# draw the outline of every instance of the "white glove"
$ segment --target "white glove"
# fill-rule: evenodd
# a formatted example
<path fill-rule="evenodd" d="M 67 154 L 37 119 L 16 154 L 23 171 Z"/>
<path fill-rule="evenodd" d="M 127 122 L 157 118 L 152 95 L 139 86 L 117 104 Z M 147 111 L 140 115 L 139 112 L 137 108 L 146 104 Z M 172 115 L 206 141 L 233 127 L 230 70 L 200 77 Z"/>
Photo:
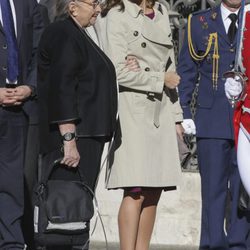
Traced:
<path fill-rule="evenodd" d="M 239 78 L 237 75 L 235 78 L 227 78 L 225 84 L 225 93 L 228 99 L 236 98 L 241 94 L 242 90 L 242 85 L 239 81 L 238 82 Z"/>
<path fill-rule="evenodd" d="M 190 135 L 188 134 L 192 134 L 195 135 L 196 133 L 196 127 L 193 120 L 191 119 L 184 119 L 182 123 L 182 125 L 184 129 L 184 133 Z"/>

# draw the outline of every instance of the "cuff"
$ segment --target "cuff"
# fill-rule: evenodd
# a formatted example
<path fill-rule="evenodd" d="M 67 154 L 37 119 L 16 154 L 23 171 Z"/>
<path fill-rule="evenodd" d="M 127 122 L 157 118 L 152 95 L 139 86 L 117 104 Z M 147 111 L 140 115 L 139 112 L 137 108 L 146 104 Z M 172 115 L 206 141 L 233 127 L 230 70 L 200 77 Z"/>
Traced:
<path fill-rule="evenodd" d="M 162 93 L 163 91 L 164 86 L 164 82 L 165 72 L 153 72 L 151 75 L 151 79 L 152 83 L 153 83 L 151 88 L 152 90 L 152 92 L 157 93 Z"/>

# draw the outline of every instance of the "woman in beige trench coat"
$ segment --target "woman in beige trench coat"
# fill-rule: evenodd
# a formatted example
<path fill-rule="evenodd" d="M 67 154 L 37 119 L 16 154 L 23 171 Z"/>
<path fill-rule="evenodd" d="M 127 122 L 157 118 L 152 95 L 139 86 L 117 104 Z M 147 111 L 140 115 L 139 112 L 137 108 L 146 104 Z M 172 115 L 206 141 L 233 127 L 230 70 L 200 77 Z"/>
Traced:
<path fill-rule="evenodd" d="M 180 165 L 178 151 L 176 129 L 181 137 L 182 129 L 180 124 L 182 120 L 182 111 L 180 107 L 177 93 L 175 89 L 179 82 L 180 78 L 175 72 L 175 62 L 171 31 L 169 23 L 168 11 L 164 6 L 155 1 L 138 0 L 134 2 L 126 0 L 107 0 L 106 6 L 103 11 L 102 26 L 99 36 L 104 50 L 115 65 L 120 92 L 119 103 L 119 112 L 122 136 L 121 145 L 114 154 L 114 161 L 108 174 L 107 185 L 108 189 L 124 188 L 124 196 L 118 215 L 121 250 L 144 250 L 148 249 L 155 219 L 156 209 L 162 190 L 172 189 L 180 182 Z M 135 68 L 137 62 L 139 66 Z"/>

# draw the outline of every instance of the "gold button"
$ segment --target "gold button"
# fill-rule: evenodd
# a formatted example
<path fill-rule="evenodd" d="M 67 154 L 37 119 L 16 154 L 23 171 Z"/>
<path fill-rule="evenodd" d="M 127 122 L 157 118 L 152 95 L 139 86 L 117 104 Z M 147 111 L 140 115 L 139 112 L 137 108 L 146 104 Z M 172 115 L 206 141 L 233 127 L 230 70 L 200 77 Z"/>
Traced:
<path fill-rule="evenodd" d="M 142 44 L 141 42 L 141 47 L 145 48 L 146 47 L 146 43 L 144 41 Z"/>
<path fill-rule="evenodd" d="M 133 35 L 136 36 L 138 36 L 139 32 L 138 31 L 134 31 Z"/>
<path fill-rule="evenodd" d="M 150 71 L 150 69 L 151 68 L 147 67 L 146 66 L 145 71 L 149 72 L 147 71 Z"/>

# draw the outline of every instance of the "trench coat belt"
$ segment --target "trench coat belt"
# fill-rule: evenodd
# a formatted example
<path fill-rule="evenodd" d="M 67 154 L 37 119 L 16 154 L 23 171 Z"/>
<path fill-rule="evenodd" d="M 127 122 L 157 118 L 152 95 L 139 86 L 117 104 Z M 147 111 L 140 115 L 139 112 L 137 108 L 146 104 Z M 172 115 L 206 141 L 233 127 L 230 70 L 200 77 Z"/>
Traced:
<path fill-rule="evenodd" d="M 156 128 L 160 127 L 160 118 L 159 120 L 160 115 L 161 105 L 161 101 L 160 101 L 157 99 L 155 99 L 156 104 L 155 102 L 154 118 L 154 124 Z"/>
<path fill-rule="evenodd" d="M 131 89 L 120 85 L 119 87 L 119 91 L 120 93 L 125 92 L 132 92 L 136 93 L 143 94 L 150 100 L 155 102 L 154 117 L 153 121 L 154 125 L 156 128 L 160 127 L 160 117 L 161 103 L 161 99 L 155 97 L 158 95 L 160 95 L 152 92 L 148 92 L 139 90 Z"/>

